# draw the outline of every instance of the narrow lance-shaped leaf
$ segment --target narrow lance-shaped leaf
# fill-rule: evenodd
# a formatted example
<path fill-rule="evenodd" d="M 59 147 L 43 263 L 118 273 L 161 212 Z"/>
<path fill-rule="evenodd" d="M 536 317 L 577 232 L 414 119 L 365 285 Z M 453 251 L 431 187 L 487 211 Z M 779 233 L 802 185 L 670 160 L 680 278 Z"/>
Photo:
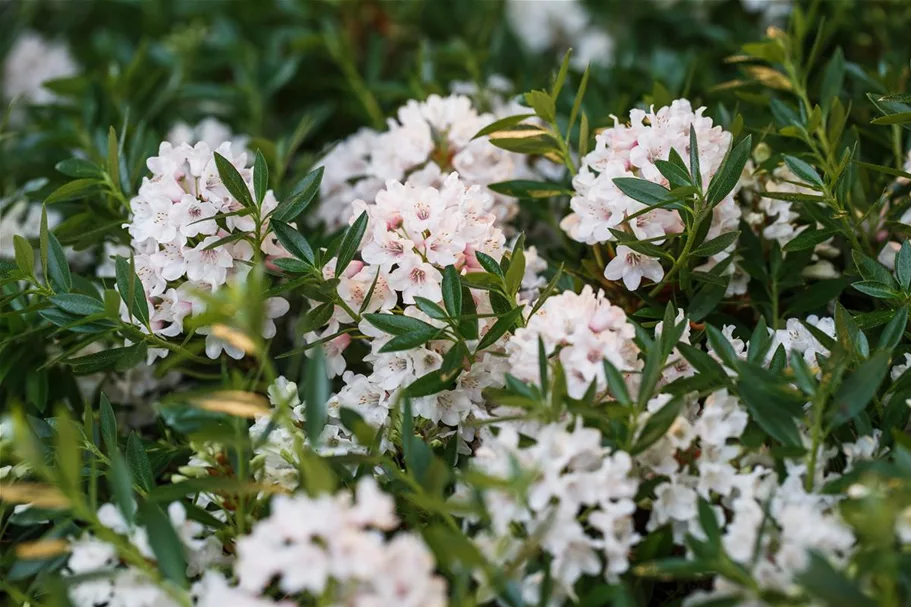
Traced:
<path fill-rule="evenodd" d="M 256 205 L 261 205 L 268 189 L 269 179 L 269 172 L 267 163 L 261 151 L 257 149 L 253 171 L 253 180 Z"/>
<path fill-rule="evenodd" d="M 712 206 L 716 205 L 728 195 L 733 190 L 740 178 L 749 156 L 751 149 L 751 137 L 749 134 L 735 146 L 725 157 L 717 172 L 710 182 L 706 195 L 707 202 Z"/>
<path fill-rule="evenodd" d="M 221 179 L 230 194 L 244 207 L 254 207 L 254 202 L 249 191 L 247 184 L 234 165 L 223 156 L 215 151 L 214 156 L 216 165 Z"/>
<path fill-rule="evenodd" d="M 457 318 L 461 315 L 462 301 L 461 284 L 458 271 L 451 264 L 443 270 L 442 289 L 444 304 L 450 317 Z"/>
<path fill-rule="evenodd" d="M 304 391 L 306 418 L 306 428 L 307 436 L 312 445 L 317 445 L 322 431 L 328 418 L 326 405 L 328 401 L 330 388 L 325 363 L 325 354 L 321 345 L 312 349 L 313 355 L 307 362 L 305 370 Z"/>
<path fill-rule="evenodd" d="M 65 253 L 62 246 L 53 233 L 48 233 L 48 274 L 53 288 L 58 292 L 68 292 L 72 287 L 72 277 L 68 265 Z"/>
<path fill-rule="evenodd" d="M 316 169 L 305 176 L 296 187 L 294 193 L 289 197 L 281 202 L 272 214 L 272 218 L 285 222 L 289 222 L 295 220 L 307 207 L 315 197 L 319 191 L 324 169 L 325 168 L 321 166 Z"/>
<path fill-rule="evenodd" d="M 340 245 L 335 272 L 335 276 L 341 276 L 354 257 L 360 244 L 368 224 L 368 219 L 366 211 L 363 211 L 345 233 Z"/>
<path fill-rule="evenodd" d="M 270 223 L 270 225 L 277 238 L 287 251 L 300 260 L 305 262 L 311 266 L 314 262 L 314 255 L 311 247 L 304 236 L 296 229 L 283 222 L 273 218 Z"/>
<path fill-rule="evenodd" d="M 131 315 L 137 319 L 143 324 L 148 324 L 149 320 L 148 302 L 146 298 L 143 286 L 133 269 L 132 259 L 129 261 L 118 255 L 115 259 L 115 269 L 117 289 Z"/>
<path fill-rule="evenodd" d="M 179 587 L 183 588 L 187 587 L 186 570 L 186 558 L 183 545 L 168 517 L 156 503 L 146 502 L 140 507 L 139 514 L 140 522 L 146 528 L 149 544 L 156 559 L 157 565 L 164 576 Z"/>
<path fill-rule="evenodd" d="M 691 123 L 689 135 L 690 174 L 692 179 L 693 185 L 700 189 L 702 188 L 702 179 L 700 161 L 699 155 L 698 142 L 694 127 Z"/>

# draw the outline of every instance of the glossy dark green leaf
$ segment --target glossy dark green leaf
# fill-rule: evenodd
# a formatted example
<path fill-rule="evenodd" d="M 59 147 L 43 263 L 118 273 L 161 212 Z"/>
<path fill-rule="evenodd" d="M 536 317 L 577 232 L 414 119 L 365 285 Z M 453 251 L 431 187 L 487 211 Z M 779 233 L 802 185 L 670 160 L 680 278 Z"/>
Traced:
<path fill-rule="evenodd" d="M 408 316 L 397 314 L 390 314 L 372 313 L 363 315 L 366 320 L 379 329 L 392 335 L 400 335 L 415 332 L 424 332 L 437 331 L 437 328 L 419 319 Z"/>
<path fill-rule="evenodd" d="M 453 265 L 449 265 L 443 270 L 442 291 L 444 304 L 450 317 L 455 318 L 460 316 L 462 309 L 462 300 L 461 283 L 459 277 L 459 273 Z"/>
<path fill-rule="evenodd" d="M 820 188 L 823 187 L 824 183 L 820 176 L 812 166 L 806 162 L 794 156 L 786 155 L 784 159 L 786 165 L 803 183 Z"/>
<path fill-rule="evenodd" d="M 271 216 L 274 219 L 285 222 L 294 221 L 309 205 L 320 190 L 320 186 L 324 171 L 324 167 L 320 166 L 306 175 L 298 184 L 295 189 L 294 193 L 280 203 Z"/>
<path fill-rule="evenodd" d="M 730 194 L 740 179 L 751 151 L 752 140 L 749 134 L 729 151 L 710 183 L 706 192 L 706 200 L 712 206 L 717 204 Z"/>
<path fill-rule="evenodd" d="M 55 165 L 55 169 L 59 172 L 70 177 L 77 178 L 81 178 L 104 179 L 104 171 L 95 164 L 87 160 L 79 158 L 71 158 L 59 162 Z"/>
<path fill-rule="evenodd" d="M 81 316 L 87 316 L 93 314 L 103 314 L 105 311 L 104 304 L 95 298 L 85 295 L 73 293 L 67 293 L 48 298 L 50 302 L 59 308 L 69 313 Z"/>
<path fill-rule="evenodd" d="M 626 195 L 635 200 L 649 206 L 661 204 L 670 201 L 674 198 L 667 189 L 660 185 L 644 179 L 625 177 L 617 177 L 612 180 L 615 185 Z"/>
<path fill-rule="evenodd" d="M 737 241 L 740 234 L 739 230 L 722 234 L 717 237 L 703 243 L 692 252 L 692 255 L 698 257 L 709 257 L 715 255 L 724 251 Z"/>
<path fill-rule="evenodd" d="M 481 339 L 476 349 L 479 352 L 493 344 L 515 325 L 516 320 L 522 312 L 522 307 L 518 306 L 500 317 Z"/>
<path fill-rule="evenodd" d="M 134 271 L 130 261 L 118 255 L 115 259 L 116 285 L 121 297 L 133 317 L 137 319 L 143 324 L 149 324 L 149 312 L 148 303 L 142 283 Z"/>
<path fill-rule="evenodd" d="M 138 436 L 135 432 L 131 432 L 127 440 L 126 453 L 126 460 L 134 480 L 138 486 L 147 492 L 152 490 L 155 485 L 154 477 L 151 465 L 144 446 Z"/>
<path fill-rule="evenodd" d="M 312 348 L 312 355 L 306 363 L 303 390 L 306 416 L 305 421 L 307 436 L 312 446 L 316 445 L 328 419 L 327 404 L 330 394 L 330 386 L 326 369 L 325 354 L 321 345 Z"/>
<path fill-rule="evenodd" d="M 255 201 L 257 205 L 261 205 L 268 189 L 269 185 L 269 174 L 268 165 L 261 151 L 257 150 L 254 163 L 253 172 L 253 181 L 255 197 Z"/>
<path fill-rule="evenodd" d="M 220 177 L 226 188 L 233 198 L 239 202 L 243 207 L 254 207 L 254 201 L 251 195 L 247 184 L 234 165 L 223 156 L 216 151 L 214 155 L 216 166 Z"/>
<path fill-rule="evenodd" d="M 495 121 L 481 129 L 474 135 L 472 139 L 476 139 L 496 132 L 512 128 L 527 119 L 535 117 L 535 113 L 525 113 L 506 117 Z"/>
<path fill-rule="evenodd" d="M 314 257 L 312 249 L 304 236 L 296 229 L 287 224 L 273 218 L 270 225 L 280 243 L 281 243 L 288 252 L 298 259 L 312 266 L 314 262 Z"/>
<path fill-rule="evenodd" d="M 911 245 L 907 239 L 902 244 L 896 256 L 895 263 L 895 274 L 899 284 L 903 291 L 907 291 L 911 285 Z"/>
<path fill-rule="evenodd" d="M 367 227 L 368 219 L 366 211 L 363 211 L 349 227 L 345 233 L 340 245 L 338 255 L 335 271 L 335 276 L 342 276 L 344 271 L 352 260 L 360 244 Z"/>
<path fill-rule="evenodd" d="M 165 577 L 179 587 L 187 588 L 186 567 L 186 556 L 184 552 L 184 547 L 167 514 L 157 504 L 150 502 L 144 502 L 138 511 L 139 521 L 147 530 L 148 540 L 159 569 Z"/>
<path fill-rule="evenodd" d="M 47 272 L 52 286 L 57 293 L 61 293 L 68 292 L 72 287 L 72 276 L 69 269 L 66 255 L 59 241 L 53 233 L 48 233 L 48 265 Z"/>
<path fill-rule="evenodd" d="M 873 398 L 889 369 L 890 355 L 889 351 L 877 351 L 855 371 L 847 377 L 836 392 L 831 413 L 831 427 L 837 427 L 851 420 L 864 410 Z"/>
<path fill-rule="evenodd" d="M 799 251 L 814 247 L 819 244 L 833 237 L 834 231 L 830 230 L 807 229 L 798 234 L 796 237 L 786 243 L 782 249 L 785 252 Z"/>

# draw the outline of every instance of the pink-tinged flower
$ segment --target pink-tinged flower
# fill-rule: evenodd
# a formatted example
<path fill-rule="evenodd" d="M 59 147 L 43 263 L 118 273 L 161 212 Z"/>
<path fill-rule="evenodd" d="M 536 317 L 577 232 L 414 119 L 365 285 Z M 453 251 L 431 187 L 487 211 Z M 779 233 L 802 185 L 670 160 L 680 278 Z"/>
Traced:
<path fill-rule="evenodd" d="M 200 234 L 209 235 L 215 234 L 218 230 L 218 226 L 213 217 L 218 213 L 215 207 L 211 202 L 199 200 L 191 195 L 185 194 L 178 203 L 174 204 L 171 210 L 171 220 L 178 229 L 182 237 L 191 238 Z"/>
<path fill-rule="evenodd" d="M 215 236 L 209 236 L 195 247 L 186 251 L 185 256 L 187 264 L 187 277 L 193 281 L 204 282 L 211 285 L 214 290 L 225 283 L 227 279 L 227 270 L 233 267 L 234 260 L 230 253 L 223 247 L 219 246 L 211 249 L 206 248 L 219 239 Z"/>
<path fill-rule="evenodd" d="M 397 263 L 401 263 L 406 257 L 413 255 L 414 245 L 413 241 L 400 235 L 393 231 L 386 230 L 384 226 L 378 226 L 374 232 L 374 236 L 363 249 L 361 256 L 366 263 L 384 266 L 388 268 Z"/>
<path fill-rule="evenodd" d="M 178 232 L 176 225 L 171 216 L 174 205 L 169 197 L 157 196 L 150 196 L 141 204 L 133 204 L 135 214 L 133 220 L 129 227 L 130 234 L 136 241 L 143 241 L 150 239 L 160 243 L 169 243 L 177 238 Z"/>
<path fill-rule="evenodd" d="M 389 275 L 389 286 L 393 289 L 402 293 L 405 303 L 412 304 L 415 296 L 421 296 L 435 302 L 442 300 L 442 293 L 441 289 L 442 275 L 440 271 L 432 265 L 423 261 L 418 256 L 414 255 L 407 259 L 395 270 Z"/>
<path fill-rule="evenodd" d="M 633 291 L 639 288 L 642 278 L 647 278 L 656 283 L 660 281 L 664 275 L 664 270 L 656 259 L 638 253 L 624 245 L 619 245 L 617 249 L 617 256 L 605 267 L 604 276 L 610 280 L 618 280 L 622 279 L 627 289 Z"/>

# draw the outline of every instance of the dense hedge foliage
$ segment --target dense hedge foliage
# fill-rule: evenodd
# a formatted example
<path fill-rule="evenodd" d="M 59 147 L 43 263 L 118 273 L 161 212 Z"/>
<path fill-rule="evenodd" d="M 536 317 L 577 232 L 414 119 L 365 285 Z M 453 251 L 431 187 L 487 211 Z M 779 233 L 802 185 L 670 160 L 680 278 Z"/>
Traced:
<path fill-rule="evenodd" d="M 664 0 L 629 2 L 570 0 L 336 1 L 10 0 L 0 3 L 3 117 L 0 127 L 0 599 L 3 604 L 90 606 L 292 606 L 804 605 L 897 607 L 911 603 L 911 242 L 910 3 L 898 1 Z"/>

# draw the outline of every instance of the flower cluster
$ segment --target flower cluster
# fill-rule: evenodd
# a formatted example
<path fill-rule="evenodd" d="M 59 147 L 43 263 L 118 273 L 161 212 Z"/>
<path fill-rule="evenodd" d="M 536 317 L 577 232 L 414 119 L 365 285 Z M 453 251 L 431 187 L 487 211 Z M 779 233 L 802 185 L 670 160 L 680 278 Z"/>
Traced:
<path fill-rule="evenodd" d="M 602 291 L 596 293 L 587 285 L 579 294 L 567 292 L 548 298 L 523 327 L 505 344 L 511 373 L 521 379 L 540 384 L 539 341 L 543 343 L 544 353 L 549 357 L 556 355 L 566 371 L 568 393 L 575 398 L 580 398 L 594 381 L 599 393 L 607 389 L 603 360 L 610 361 L 618 370 L 628 372 L 638 370 L 641 363 L 637 360 L 638 348 L 634 342 L 635 331 L 622 308 L 611 304 Z"/>
<path fill-rule="evenodd" d="M 532 446 L 521 446 L 519 433 L 510 428 L 503 428 L 497 436 L 487 439 L 471 461 L 474 469 L 494 479 L 519 480 L 520 493 L 498 488 L 484 491 L 482 497 L 486 512 L 490 519 L 490 529 L 478 533 L 475 541 L 484 554 L 494 562 L 513 561 L 525 546 L 522 538 L 530 538 L 553 558 L 549 566 L 555 588 L 550 600 L 558 604 L 567 597 L 573 596 L 573 585 L 584 575 L 604 575 L 613 580 L 628 569 L 630 550 L 641 538 L 634 528 L 632 516 L 636 509 L 634 500 L 638 487 L 638 481 L 631 475 L 633 463 L 628 453 L 603 448 L 601 433 L 577 424 L 570 432 L 561 424 L 549 424 L 540 429 Z M 539 571 L 522 578 L 521 586 L 524 599 L 533 604 L 539 603 L 544 571 Z M 469 499 L 464 486 L 453 500 L 459 501 Z"/>
<path fill-rule="evenodd" d="M 234 566 L 240 592 L 252 594 L 261 592 L 274 581 L 284 594 L 306 593 L 314 597 L 323 597 L 333 604 L 368 605 L 402 605 L 408 607 L 443 607 L 446 603 L 445 582 L 434 573 L 434 559 L 418 537 L 410 533 L 398 533 L 388 539 L 382 533 L 392 531 L 398 524 L 393 499 L 381 492 L 373 478 L 366 477 L 358 482 L 354 500 L 348 492 L 311 498 L 304 496 L 278 496 L 273 500 L 270 515 L 257 523 L 250 534 L 237 540 L 237 559 Z"/>
<path fill-rule="evenodd" d="M 448 176 L 439 188 L 390 181 L 372 202 L 356 201 L 353 206 L 356 213 L 367 212 L 368 223 L 360 251 L 361 261 L 353 261 L 339 278 L 337 291 L 345 305 L 336 307 L 332 322 L 320 335 L 312 334 L 309 339 L 336 334 L 340 326 L 355 321 L 351 314 L 386 312 L 401 304 L 406 315 L 440 327 L 445 325 L 421 311 L 416 304 L 419 297 L 439 305 L 443 303 L 442 284 L 444 267 L 453 266 L 463 273 L 479 269 L 478 253 L 483 253 L 498 262 L 503 255 L 506 237 L 495 225 L 495 216 L 489 212 L 490 195 L 478 185 L 469 186 L 454 173 Z M 357 327 L 370 341 L 371 351 L 363 359 L 373 367 L 370 376 L 344 372 L 344 386 L 337 395 L 339 405 L 353 409 L 375 426 L 382 425 L 396 401 L 398 391 L 426 373 L 440 368 L 449 341 L 432 341 L 424 347 L 388 352 L 383 348 L 393 338 L 364 319 Z M 504 360 L 486 352 L 475 363 L 470 371 L 460 376 L 457 389 L 415 399 L 414 413 L 437 423 L 457 426 L 472 413 L 481 414 L 481 388 L 503 382 Z M 346 367 L 342 352 L 351 340 L 347 334 L 330 341 L 330 373 L 339 374 Z M 492 309 L 487 292 L 471 290 L 473 304 L 479 314 L 492 314 Z M 534 272 L 539 263 L 526 265 L 525 285 L 533 289 L 541 284 Z M 489 318 L 480 320 L 479 335 L 483 336 L 496 319 Z M 329 263 L 326 271 L 334 273 L 334 264 Z"/>
<path fill-rule="evenodd" d="M 468 185 L 487 186 L 494 183 L 523 178 L 532 174 L 527 158 L 492 146 L 486 137 L 473 138 L 481 129 L 500 118 L 524 112 L 522 107 L 493 96 L 491 112 L 480 112 L 467 95 L 453 94 L 446 97 L 431 95 L 424 101 L 411 101 L 397 111 L 396 120 L 390 119 L 387 130 L 382 132 L 364 128 L 335 146 L 318 164 L 324 167 L 318 218 L 334 229 L 347 223 L 352 214 L 351 201 L 358 199 L 372 201 L 389 180 L 403 182 L 416 187 L 440 186 L 449 174 L 456 171 Z M 506 222 L 517 213 L 516 200 L 488 191 L 483 211 L 492 213 L 499 222 Z"/>
<path fill-rule="evenodd" d="M 235 167 L 244 180 L 246 187 L 252 192 L 252 170 L 246 167 L 246 154 L 233 155 L 230 143 L 223 143 L 214 151 L 205 143 L 173 145 L 165 141 L 159 148 L 159 155 L 148 159 L 147 164 L 153 176 L 144 178 L 138 193 L 130 202 L 132 216 L 126 226 L 132 239 L 133 264 L 149 302 L 151 331 L 157 336 L 174 337 L 184 332 L 184 322 L 187 317 L 201 312 L 205 306 L 198 294 L 216 290 L 229 282 L 246 276 L 256 253 L 248 240 L 230 237 L 248 235 L 260 244 L 261 253 L 267 256 L 282 256 L 287 254 L 264 224 L 260 235 L 255 234 L 255 223 L 249 215 L 237 214 L 244 206 L 231 195 L 221 178 L 215 162 L 215 153 L 221 154 Z M 233 358 L 243 357 L 243 351 L 213 335 L 204 327 L 197 331 L 206 335 L 206 353 L 211 358 L 217 358 L 223 350 Z M 288 302 L 280 298 L 267 300 L 263 337 L 272 337 L 276 330 L 273 320 L 288 312 Z M 278 205 L 270 189 L 262 200 L 261 211 L 266 214 Z M 167 355 L 163 348 L 155 348 L 149 351 L 151 357 Z M 124 306 L 124 316 L 129 319 L 129 312 Z"/>
<path fill-rule="evenodd" d="M 669 235 L 681 233 L 684 224 L 678 212 L 662 208 L 649 209 L 646 205 L 629 197 L 613 182 L 615 178 L 638 177 L 667 187 L 668 181 L 656 165 L 656 161 L 667 161 L 673 150 L 689 168 L 691 127 L 695 133 L 699 154 L 699 166 L 703 184 L 708 184 L 719 168 L 731 141 L 731 135 L 703 114 L 705 107 L 694 111 L 688 100 L 679 99 L 657 111 L 631 110 L 629 125 L 620 124 L 615 117 L 615 125 L 597 134 L 595 149 L 584 157 L 580 171 L 573 181 L 575 192 L 570 204 L 572 211 L 560 224 L 573 240 L 589 244 L 608 242 L 617 240 L 611 230 L 627 232 L 637 239 L 660 245 Z M 611 280 L 622 280 L 629 290 L 639 289 L 643 277 L 658 283 L 664 275 L 664 270 L 657 259 L 637 252 L 622 243 L 617 249 L 616 256 L 605 268 L 605 277 Z M 740 218 L 740 209 L 730 194 L 714 208 L 707 240 L 735 229 Z"/>
<path fill-rule="evenodd" d="M 150 543 L 148 530 L 125 520 L 120 510 L 112 504 L 104 504 L 98 509 L 97 518 L 103 526 L 120 536 L 137 558 L 130 559 L 131 565 L 125 567 L 120 565 L 123 555 L 118 544 L 103 540 L 87 531 L 70 543 L 70 554 L 66 563 L 66 575 L 79 576 L 90 574 L 88 579 L 75 582 L 69 587 L 69 599 L 75 607 L 95 607 L 99 605 L 178 605 L 150 575 L 150 571 L 136 566 L 144 559 L 154 562 L 155 556 Z M 188 518 L 182 503 L 174 502 L 168 507 L 168 517 L 185 551 L 187 558 L 187 576 L 195 577 L 212 568 L 226 562 L 221 542 L 201 524 Z"/>

